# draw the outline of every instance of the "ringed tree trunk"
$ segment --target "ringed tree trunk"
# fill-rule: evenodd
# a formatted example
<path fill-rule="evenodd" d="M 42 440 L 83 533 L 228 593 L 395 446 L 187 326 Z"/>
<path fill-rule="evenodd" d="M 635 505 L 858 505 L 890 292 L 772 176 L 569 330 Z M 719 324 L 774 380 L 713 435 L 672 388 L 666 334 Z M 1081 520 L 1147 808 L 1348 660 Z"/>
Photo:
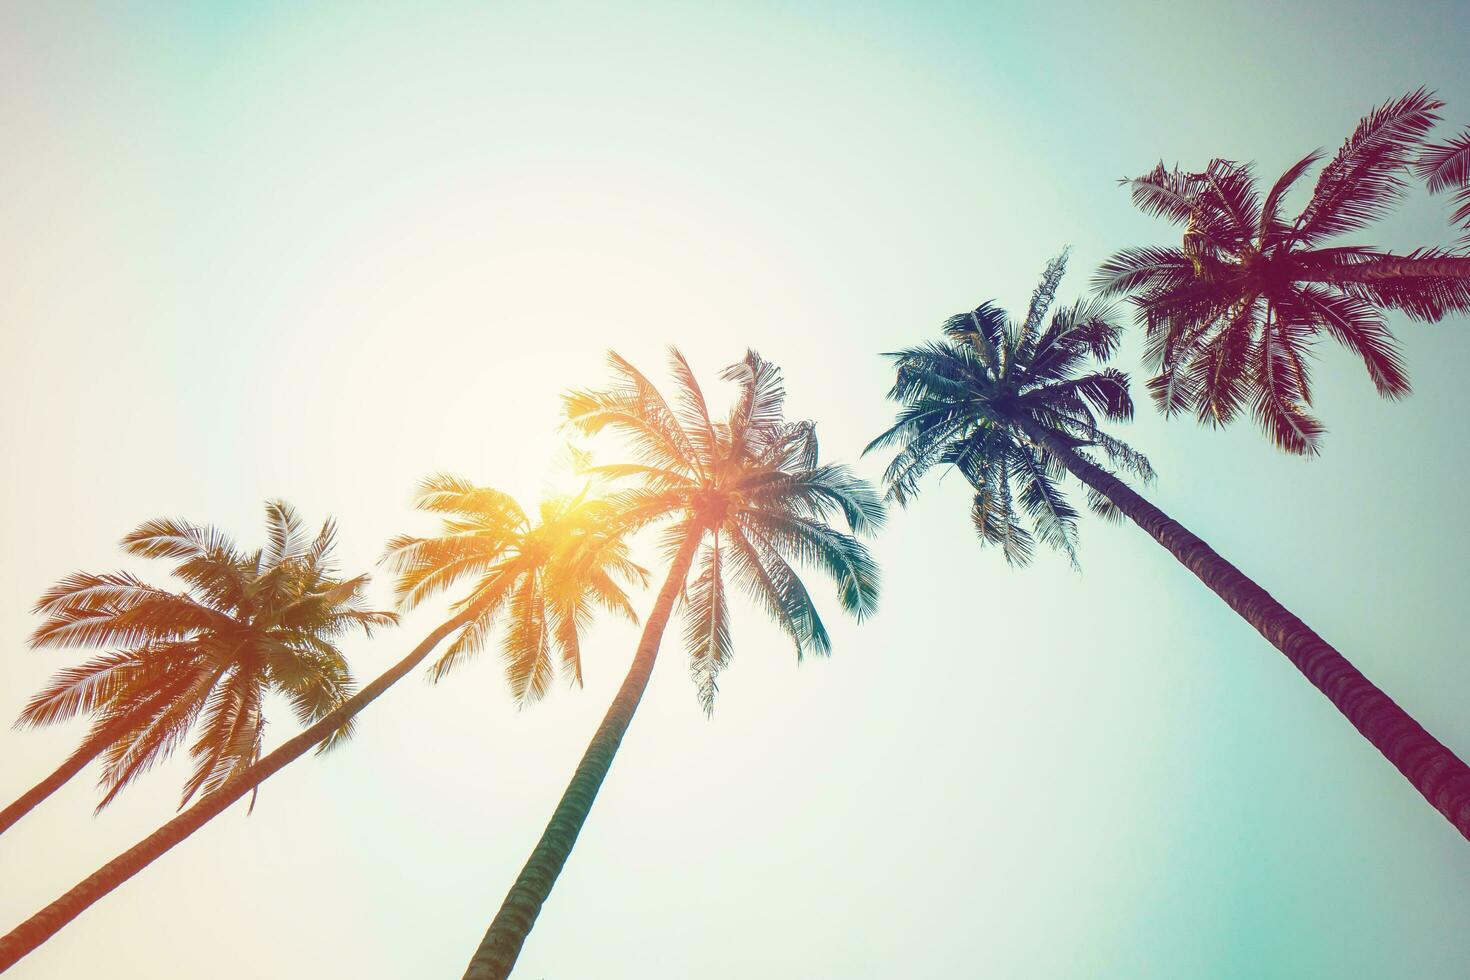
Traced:
<path fill-rule="evenodd" d="M 1461 834 L 1470 840 L 1470 767 L 1435 738 L 1343 656 L 1257 584 L 1200 539 L 1111 474 L 1078 455 L 1032 422 L 1020 423 L 1029 437 L 1057 456 L 1076 478 L 1114 503 L 1133 522 L 1151 536 L 1279 650 Z"/>
<path fill-rule="evenodd" d="M 542 907 L 571 852 L 647 686 L 663 635 L 677 599 L 682 592 L 702 534 L 697 527 L 691 527 L 672 563 L 666 579 L 647 618 L 631 668 L 589 744 L 538 843 L 508 893 L 467 968 L 464 980 L 503 980 L 508 977 Z"/>
<path fill-rule="evenodd" d="M 416 667 L 443 639 L 468 622 L 479 610 L 471 606 L 437 628 L 406 656 L 333 711 L 272 751 L 213 793 L 207 795 L 72 888 L 68 892 L 0 938 L 0 973 L 5 971 L 95 903 L 174 847 L 246 794 L 254 791 L 263 781 L 316 746 Z"/>
<path fill-rule="evenodd" d="M 30 811 L 72 779 L 103 751 L 106 744 L 103 740 L 89 739 L 48 776 L 22 795 L 0 812 L 0 833 L 4 833 Z"/>
<path fill-rule="evenodd" d="M 1401 278 L 1423 278 L 1428 277 L 1470 279 L 1470 256 L 1444 256 L 1420 258 L 1386 255 L 1354 265 L 1304 277 L 1303 281 L 1316 281 L 1330 283 L 1383 281 Z"/>

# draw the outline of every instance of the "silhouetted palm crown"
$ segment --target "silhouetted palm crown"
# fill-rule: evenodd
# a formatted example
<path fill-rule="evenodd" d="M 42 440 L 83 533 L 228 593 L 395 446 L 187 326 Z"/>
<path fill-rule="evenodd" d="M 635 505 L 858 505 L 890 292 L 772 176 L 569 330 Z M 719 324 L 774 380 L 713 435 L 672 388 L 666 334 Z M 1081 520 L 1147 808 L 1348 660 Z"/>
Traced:
<path fill-rule="evenodd" d="M 841 607 L 861 619 L 876 609 L 878 569 L 858 536 L 870 534 L 882 523 L 882 505 L 875 490 L 843 464 L 820 464 L 814 424 L 784 419 L 784 393 L 779 368 L 752 352 L 721 375 L 739 387 L 734 405 L 723 419 L 713 418 L 700 387 L 682 354 L 670 351 L 676 393 L 672 404 L 632 365 L 616 354 L 609 355 L 617 383 L 607 390 L 573 392 L 565 397 L 568 424 L 589 436 L 609 428 L 624 436 L 637 462 L 595 468 L 604 475 L 636 482 L 615 496 L 625 527 L 634 528 L 671 519 L 664 542 L 671 553 L 691 535 L 699 536 L 694 578 L 685 595 L 685 639 L 702 704 L 711 711 L 719 673 L 729 662 L 731 647 L 726 581 L 731 577 L 768 612 L 795 644 L 797 655 L 830 653 L 829 635 L 794 564 L 821 569 L 836 581 Z M 848 532 L 831 526 L 840 517 Z"/>
<path fill-rule="evenodd" d="M 513 696 L 521 703 L 533 702 L 548 692 L 558 659 L 569 680 L 582 683 L 580 635 L 599 608 L 637 621 L 624 587 L 646 584 L 647 572 L 630 560 L 625 538 L 607 501 L 592 496 L 556 497 L 542 503 L 535 523 L 508 494 L 443 474 L 424 481 L 415 500 L 419 509 L 443 515 L 441 534 L 435 537 L 400 536 L 389 543 L 387 561 L 398 574 L 396 592 L 400 606 L 406 610 L 469 577 L 475 580 L 471 590 L 452 607 L 457 612 L 473 610 L 472 616 L 431 670 L 435 680 L 485 646 L 496 623 L 504 621 L 500 649 Z"/>
<path fill-rule="evenodd" d="M 1137 207 L 1185 227 L 1182 246 L 1134 248 L 1115 253 L 1100 269 L 1094 282 L 1105 295 L 1132 293 L 1147 333 L 1146 359 L 1156 374 L 1149 382 L 1150 392 L 1165 415 L 1191 410 L 1207 424 L 1226 425 L 1248 408 L 1276 446 L 1293 453 L 1314 453 L 1323 425 L 1306 410 L 1312 404 L 1308 364 L 1314 339 L 1323 331 L 1362 359 L 1380 395 L 1393 399 L 1408 393 L 1409 383 L 1394 339 L 1386 327 L 1381 310 L 1398 309 L 1419 320 L 1437 320 L 1450 311 L 1470 311 L 1470 279 L 1435 275 L 1379 275 L 1372 270 L 1394 256 L 1373 246 L 1328 246 L 1330 240 L 1381 219 L 1402 196 L 1405 172 L 1442 104 L 1421 90 L 1370 112 L 1321 172 L 1309 200 L 1294 220 L 1283 216 L 1285 198 L 1296 182 L 1324 156 L 1315 150 L 1286 170 L 1262 198 L 1251 165 L 1216 158 L 1199 174 L 1159 168 L 1129 183 Z M 1449 253 L 1424 248 L 1399 259 L 1434 259 Z"/>
<path fill-rule="evenodd" d="M 888 497 L 904 506 L 918 491 L 921 478 L 936 466 L 954 466 L 973 487 L 972 520 L 980 540 L 1000 546 L 1010 564 L 1023 564 L 1031 558 L 1036 538 L 1076 559 L 1076 512 L 1060 487 L 1066 470 L 1056 450 L 1076 452 L 1098 465 L 1109 462 L 1146 479 L 1153 475 L 1146 458 L 1099 428 L 1099 419 L 1127 420 L 1133 411 L 1126 375 L 1112 368 L 1092 369 L 1092 362 L 1105 362 L 1116 348 L 1120 331 L 1113 307 L 1085 300 L 1046 317 L 1065 269 L 1065 253 L 1049 264 L 1023 318 L 1017 321 L 991 302 L 948 320 L 942 328 L 946 339 L 888 354 L 896 365 L 896 380 L 888 396 L 902 404 L 895 423 L 866 448 L 900 447 L 884 474 Z M 1113 507 L 1090 491 L 1089 502 L 1101 515 L 1113 516 Z"/>
<path fill-rule="evenodd" d="M 198 734 L 190 749 L 196 764 L 183 792 L 183 804 L 197 792 L 209 793 L 259 758 L 265 724 L 264 701 L 269 693 L 283 694 L 303 725 L 320 719 L 352 695 L 354 686 L 345 660 L 334 641 L 349 631 L 394 623 L 394 614 L 365 609 L 361 595 L 369 577 L 338 578 L 330 558 L 336 532 L 330 520 L 312 538 L 290 506 L 276 501 L 267 505 L 267 547 L 244 553 L 219 529 L 164 518 L 143 524 L 122 540 L 128 555 L 179 560 L 173 574 L 187 586 L 181 593 L 154 587 L 127 573 L 70 575 L 45 594 L 35 608 L 45 618 L 30 640 L 35 647 L 109 647 L 114 649 L 76 667 L 64 669 L 24 707 L 22 724 L 51 724 L 83 713 L 94 718 L 89 738 L 105 741 L 102 809 L 124 787 L 179 746 L 198 722 Z M 323 749 L 351 733 L 346 725 Z"/>

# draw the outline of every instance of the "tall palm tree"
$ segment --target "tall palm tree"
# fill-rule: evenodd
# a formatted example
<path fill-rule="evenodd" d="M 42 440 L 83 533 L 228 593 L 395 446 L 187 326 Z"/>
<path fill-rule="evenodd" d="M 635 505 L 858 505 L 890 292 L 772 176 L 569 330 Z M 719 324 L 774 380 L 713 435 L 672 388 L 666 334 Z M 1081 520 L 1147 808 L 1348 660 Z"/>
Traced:
<path fill-rule="evenodd" d="M 728 576 L 756 598 L 794 643 L 797 654 L 830 652 L 829 636 L 792 561 L 820 569 L 836 580 L 841 606 L 861 619 L 875 610 L 878 570 L 857 535 L 871 533 L 882 520 L 882 506 L 873 488 L 842 465 L 820 464 L 813 424 L 785 421 L 780 370 L 751 351 L 722 375 L 739 386 L 734 406 L 723 419 L 713 418 L 691 368 L 677 351 L 670 351 L 676 394 L 672 406 L 645 376 L 617 354 L 609 355 L 616 382 L 606 390 L 571 392 L 566 398 L 566 416 L 571 427 L 591 436 L 608 429 L 624 437 L 634 460 L 597 469 L 605 475 L 637 481 L 618 496 L 622 526 L 633 528 L 669 521 L 663 539 L 669 572 L 649 614 L 629 672 L 590 743 L 540 839 L 473 956 L 465 976 L 477 980 L 507 977 L 569 854 L 646 688 L 663 634 L 679 598 L 684 597 L 684 638 L 699 695 L 707 712 L 712 708 L 718 676 L 732 653 L 726 589 Z M 840 516 L 852 533 L 835 529 L 830 522 Z"/>
<path fill-rule="evenodd" d="M 1127 517 L 1159 543 L 1289 659 L 1463 836 L 1470 838 L 1470 769 L 1311 629 L 1212 548 L 1130 488 L 1117 472 L 1148 479 L 1152 472 L 1142 455 L 1100 429 L 1100 420 L 1127 420 L 1133 412 L 1126 375 L 1100 366 L 1115 351 L 1120 331 L 1113 310 L 1090 301 L 1059 310 L 1043 328 L 1044 311 L 1064 267 L 1062 258 L 1051 264 L 1025 318 L 1018 322 L 989 302 L 944 324 L 945 339 L 893 353 L 897 371 L 890 397 L 902 405 L 895 423 L 868 447 L 898 446 L 885 477 L 890 498 L 904 505 L 917 493 L 921 476 L 936 466 L 954 466 L 975 489 L 971 518 L 982 541 L 999 545 L 1013 565 L 1026 562 L 1036 538 L 1075 556 L 1077 511 L 1067 500 L 1061 484 L 1068 473 L 1086 488 L 1093 508 L 1107 515 Z"/>
<path fill-rule="evenodd" d="M 24 707 L 19 725 L 50 725 L 86 714 L 94 720 L 80 747 L 54 772 L 0 813 L 1 832 L 97 758 L 103 758 L 101 811 L 125 787 L 180 746 L 192 728 L 198 731 L 190 750 L 196 765 L 182 792 L 181 808 L 198 793 L 210 793 L 259 759 L 265 722 L 264 700 L 271 692 L 285 695 L 303 726 L 320 720 L 349 698 L 354 688 L 346 661 L 334 643 L 345 631 L 394 623 L 394 614 L 364 608 L 362 593 L 369 577 L 337 578 L 331 556 L 336 531 L 329 519 L 313 539 L 289 505 L 276 500 L 266 504 L 267 547 L 245 553 L 219 529 L 166 518 L 147 522 L 123 538 L 122 548 L 128 555 L 178 560 L 173 573 L 187 586 L 181 593 L 150 585 L 127 572 L 71 574 L 43 595 L 35 609 L 44 619 L 29 641 L 33 647 L 111 648 L 82 664 L 59 671 Z M 325 749 L 350 733 L 345 725 L 322 744 Z"/>
<path fill-rule="evenodd" d="M 1409 383 L 1393 336 L 1384 323 L 1383 310 L 1397 309 L 1418 320 L 1437 321 L 1450 312 L 1470 312 L 1470 258 L 1430 247 L 1397 256 L 1375 246 L 1328 244 L 1383 217 L 1402 197 L 1407 171 L 1443 104 L 1421 89 L 1371 111 L 1321 172 L 1309 200 L 1294 220 L 1283 215 L 1283 204 L 1293 185 L 1323 157 L 1315 150 L 1287 169 L 1262 198 L 1251 165 L 1216 158 L 1198 174 L 1159 167 L 1129 183 L 1137 207 L 1185 227 L 1182 246 L 1133 248 L 1117 252 L 1100 267 L 1094 283 L 1105 295 L 1131 294 L 1146 332 L 1150 393 L 1165 415 L 1191 411 L 1206 424 L 1224 426 L 1248 409 L 1276 446 L 1290 453 L 1315 454 L 1323 426 L 1312 414 L 1308 364 L 1314 339 L 1323 332 L 1361 358 L 1380 395 L 1396 399 L 1408 393 Z"/>
<path fill-rule="evenodd" d="M 502 643 L 515 696 L 526 701 L 542 692 L 553 650 L 574 679 L 580 679 L 579 635 L 598 606 L 633 616 L 621 584 L 643 581 L 645 573 L 629 561 L 622 531 L 609 521 L 606 502 L 586 495 L 545 504 L 534 524 L 510 496 L 451 477 L 437 475 L 420 485 L 416 505 L 443 518 L 440 536 L 430 538 L 400 537 L 390 543 L 387 559 L 398 572 L 399 603 L 409 608 L 443 590 L 468 581 L 471 587 L 453 606 L 452 615 L 403 658 L 316 723 L 202 796 L 197 802 L 0 939 L 0 970 L 4 970 L 99 900 L 291 762 L 329 740 L 365 708 L 424 661 L 441 642 L 453 638 L 433 673 L 437 677 L 484 645 L 497 621 L 509 618 Z"/>

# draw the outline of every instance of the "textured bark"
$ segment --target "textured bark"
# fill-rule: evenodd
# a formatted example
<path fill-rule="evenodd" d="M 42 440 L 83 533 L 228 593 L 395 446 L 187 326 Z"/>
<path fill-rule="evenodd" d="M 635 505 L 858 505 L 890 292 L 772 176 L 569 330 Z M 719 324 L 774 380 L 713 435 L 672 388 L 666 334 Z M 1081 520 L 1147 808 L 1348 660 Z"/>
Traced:
<path fill-rule="evenodd" d="M 1271 643 L 1353 724 L 1465 838 L 1470 839 L 1470 767 L 1426 730 L 1337 651 L 1262 588 L 1195 535 L 1159 510 L 1121 481 L 1054 440 L 1037 426 L 1022 424 L 1028 435 L 1054 453 L 1079 480 L 1110 499 L 1124 514 L 1159 543 Z"/>
<path fill-rule="evenodd" d="M 207 795 L 67 892 L 0 939 L 0 973 L 6 970 L 87 909 L 258 786 L 263 781 L 319 744 L 413 669 L 447 636 L 470 620 L 477 611 L 471 607 L 440 626 L 406 656 L 339 707 L 286 742 L 213 793 Z"/>
<path fill-rule="evenodd" d="M 536 847 L 508 893 L 467 968 L 464 980 L 503 980 L 510 975 L 522 947 L 570 853 L 645 690 L 658 653 L 660 641 L 685 582 L 700 535 L 692 528 L 674 559 L 667 578 L 648 617 L 630 670 L 587 748 Z"/>
<path fill-rule="evenodd" d="M 89 740 L 46 778 L 16 799 L 0 813 L 0 834 L 5 831 L 85 768 L 102 750 L 104 746 Z"/>
<path fill-rule="evenodd" d="M 1370 282 L 1401 278 L 1438 277 L 1443 278 L 1470 279 L 1470 256 L 1444 256 L 1428 258 L 1415 258 L 1395 256 L 1384 256 L 1345 268 L 1336 269 L 1302 277 L 1304 281 L 1312 281 L 1333 283 L 1350 282 Z"/>

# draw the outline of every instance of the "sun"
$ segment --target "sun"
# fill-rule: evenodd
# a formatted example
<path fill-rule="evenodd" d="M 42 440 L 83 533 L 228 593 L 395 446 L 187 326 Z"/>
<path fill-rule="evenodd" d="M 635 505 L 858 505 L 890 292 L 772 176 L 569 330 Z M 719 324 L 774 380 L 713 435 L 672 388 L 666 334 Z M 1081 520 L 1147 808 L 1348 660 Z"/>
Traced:
<path fill-rule="evenodd" d="M 541 489 L 543 497 L 551 499 L 569 499 L 595 492 L 605 482 L 600 475 L 592 471 L 596 465 L 591 450 L 567 440 L 547 466 Z"/>

